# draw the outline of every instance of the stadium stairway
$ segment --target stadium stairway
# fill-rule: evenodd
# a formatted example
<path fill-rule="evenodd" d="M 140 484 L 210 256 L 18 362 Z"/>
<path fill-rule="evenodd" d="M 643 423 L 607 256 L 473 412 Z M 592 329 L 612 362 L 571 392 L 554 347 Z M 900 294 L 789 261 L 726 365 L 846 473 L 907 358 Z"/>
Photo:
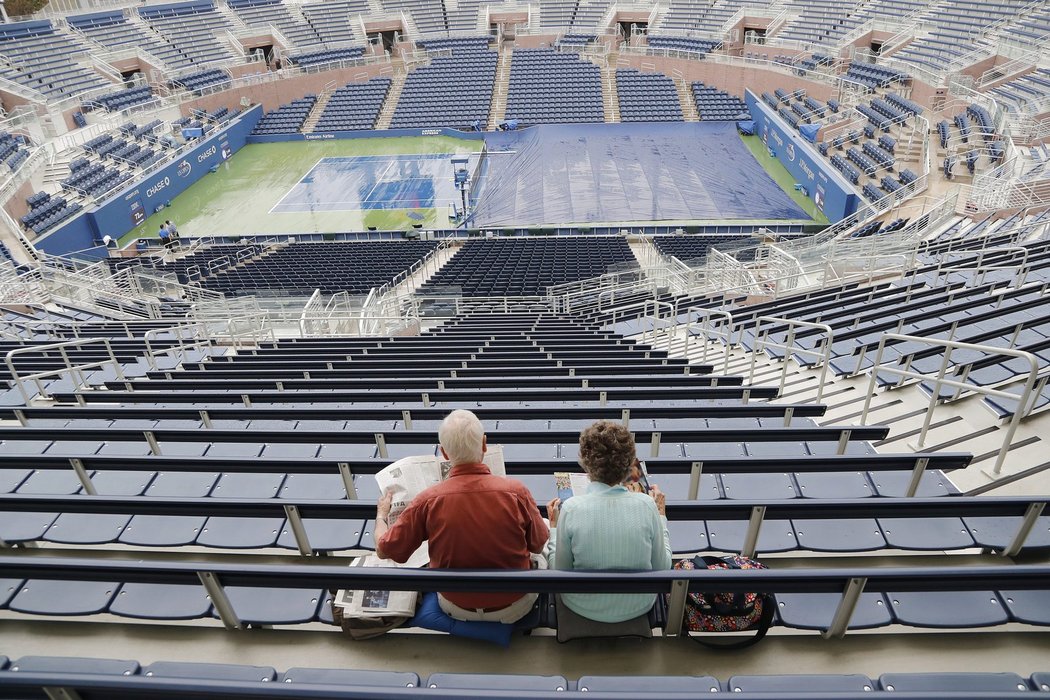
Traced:
<path fill-rule="evenodd" d="M 489 122 L 486 128 L 490 131 L 494 131 L 499 123 L 503 121 L 505 116 L 509 86 L 512 49 L 500 45 L 499 52 L 499 60 L 496 77 L 494 83 Z"/>
<path fill-rule="evenodd" d="M 682 78 L 675 78 L 674 82 L 681 106 L 684 121 L 691 122 L 695 122 L 699 121 L 699 115 L 689 82 Z"/>
<path fill-rule="evenodd" d="M 603 56 L 593 57 L 581 53 L 581 58 L 590 60 L 600 67 L 601 72 L 603 105 L 606 123 L 620 123 L 619 98 L 617 93 L 616 72 L 617 52 L 611 52 Z"/>
<path fill-rule="evenodd" d="M 384 130 L 389 129 L 393 119 L 401 93 L 407 78 L 407 73 L 404 63 L 400 58 L 392 57 L 391 62 L 394 71 L 390 88 L 376 124 L 375 130 Z"/>
<path fill-rule="evenodd" d="M 312 109 L 300 129 L 301 134 L 312 133 L 324 112 L 332 96 L 338 87 L 334 84 L 329 84 L 325 88 L 318 96 Z"/>

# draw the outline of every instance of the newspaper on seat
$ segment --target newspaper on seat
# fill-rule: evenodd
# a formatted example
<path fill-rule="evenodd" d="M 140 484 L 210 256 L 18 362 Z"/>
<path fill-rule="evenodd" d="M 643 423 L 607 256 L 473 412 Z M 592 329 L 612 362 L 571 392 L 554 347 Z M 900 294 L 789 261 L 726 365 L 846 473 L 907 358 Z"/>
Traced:
<path fill-rule="evenodd" d="M 375 475 L 381 494 L 390 491 L 392 495 L 392 503 L 387 522 L 392 527 L 411 501 L 421 492 L 446 478 L 451 468 L 451 464 L 432 455 L 405 457 L 389 465 Z M 332 604 L 342 609 L 343 617 L 374 618 L 393 616 L 411 617 L 415 613 L 418 591 L 352 590 L 339 590 Z M 424 542 L 409 558 L 405 563 L 399 563 L 370 554 L 355 559 L 351 566 L 410 568 L 422 568 L 429 563 L 428 543 Z M 483 461 L 495 475 L 506 476 L 502 445 L 490 445 L 485 454 Z"/>

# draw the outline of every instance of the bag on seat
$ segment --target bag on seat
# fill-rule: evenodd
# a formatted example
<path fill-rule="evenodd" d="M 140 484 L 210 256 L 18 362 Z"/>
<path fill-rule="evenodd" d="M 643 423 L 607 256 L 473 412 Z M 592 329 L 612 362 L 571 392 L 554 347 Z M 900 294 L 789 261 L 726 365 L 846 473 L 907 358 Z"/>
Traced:
<path fill-rule="evenodd" d="M 690 592 L 687 597 L 685 609 L 685 626 L 689 632 L 733 632 L 754 631 L 754 635 L 744 640 L 725 643 L 712 642 L 695 635 L 686 635 L 695 641 L 711 648 L 740 649 L 754 645 L 765 636 L 772 623 L 775 601 L 771 594 L 753 593 Z M 769 568 L 759 562 L 742 556 L 732 555 L 724 557 L 697 556 L 690 560 L 682 560 L 675 563 L 674 568 L 681 570 L 710 569 L 764 569 Z"/>

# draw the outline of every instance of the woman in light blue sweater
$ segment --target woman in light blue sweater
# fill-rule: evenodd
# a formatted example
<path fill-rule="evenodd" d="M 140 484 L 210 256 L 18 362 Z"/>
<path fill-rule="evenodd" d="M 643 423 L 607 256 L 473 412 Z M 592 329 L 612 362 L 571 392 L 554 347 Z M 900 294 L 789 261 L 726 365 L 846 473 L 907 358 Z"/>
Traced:
<path fill-rule="evenodd" d="M 549 503 L 550 535 L 547 555 L 550 568 L 564 570 L 656 570 L 671 568 L 671 553 L 664 507 L 664 496 L 654 484 L 650 494 L 632 492 L 623 485 L 635 460 L 635 444 L 630 432 L 622 425 L 600 420 L 581 433 L 579 444 L 580 462 L 590 478 L 589 490 L 562 503 L 556 498 Z M 645 614 L 654 604 L 655 594 L 574 594 L 561 594 L 562 603 L 578 615 L 600 622 L 621 622 Z"/>

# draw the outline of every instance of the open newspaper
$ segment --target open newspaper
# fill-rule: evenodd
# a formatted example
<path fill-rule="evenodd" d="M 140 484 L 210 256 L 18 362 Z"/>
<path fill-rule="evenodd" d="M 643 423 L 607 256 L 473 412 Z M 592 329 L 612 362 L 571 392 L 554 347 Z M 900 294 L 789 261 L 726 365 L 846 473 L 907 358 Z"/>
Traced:
<path fill-rule="evenodd" d="M 432 455 L 405 457 L 391 464 L 376 474 L 376 481 L 382 494 L 389 490 L 392 494 L 392 504 L 387 521 L 392 527 L 411 501 L 424 490 L 444 480 L 451 468 L 451 464 Z M 344 617 L 371 618 L 390 616 L 414 616 L 418 593 L 413 591 L 355 590 L 339 590 L 333 604 L 343 609 Z M 409 558 L 405 563 L 399 563 L 370 554 L 354 561 L 353 566 L 412 568 L 421 568 L 429 562 L 428 542 L 424 542 Z M 495 475 L 506 476 L 502 445 L 493 445 L 488 447 L 483 461 Z"/>

